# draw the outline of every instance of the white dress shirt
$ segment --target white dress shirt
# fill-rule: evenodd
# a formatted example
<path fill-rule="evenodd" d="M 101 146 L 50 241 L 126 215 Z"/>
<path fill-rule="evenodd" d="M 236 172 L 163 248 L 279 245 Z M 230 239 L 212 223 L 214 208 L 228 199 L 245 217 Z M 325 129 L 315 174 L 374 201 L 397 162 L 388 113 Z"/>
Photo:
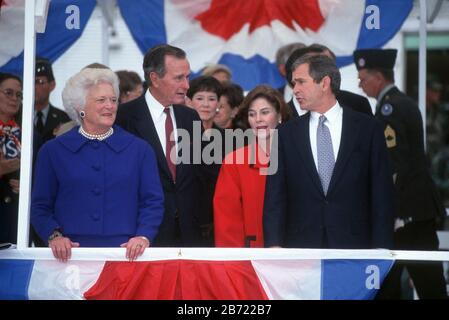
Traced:
<path fill-rule="evenodd" d="M 336 163 L 341 140 L 343 114 L 343 110 L 337 101 L 336 104 L 323 115 L 327 118 L 324 124 L 329 128 L 331 137 L 334 155 L 335 161 Z M 317 148 L 317 130 L 319 122 L 319 118 L 322 114 L 315 112 L 311 112 L 310 116 L 309 129 L 310 140 L 313 157 L 317 169 L 318 171 Z"/>
<path fill-rule="evenodd" d="M 149 109 L 152 118 L 163 150 L 165 155 L 166 149 L 166 142 L 165 123 L 167 115 L 164 111 L 164 106 L 155 99 L 152 95 L 148 89 L 145 94 L 145 99 Z M 173 106 L 169 106 L 170 112 L 171 117 L 173 125 L 175 141 L 176 150 L 178 153 L 178 137 L 177 130 L 176 121 L 173 109 Z"/>
<path fill-rule="evenodd" d="M 294 98 L 293 90 L 287 83 L 284 88 L 284 90 L 283 94 L 285 102 L 287 103 L 293 98 Z"/>

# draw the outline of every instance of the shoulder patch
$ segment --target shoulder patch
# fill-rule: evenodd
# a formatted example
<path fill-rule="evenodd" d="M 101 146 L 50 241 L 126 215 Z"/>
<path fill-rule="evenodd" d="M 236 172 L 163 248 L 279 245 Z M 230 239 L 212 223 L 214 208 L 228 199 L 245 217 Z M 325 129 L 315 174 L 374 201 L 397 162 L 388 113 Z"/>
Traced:
<path fill-rule="evenodd" d="M 391 104 L 387 103 L 383 105 L 382 104 L 381 110 L 381 114 L 385 116 L 388 116 L 392 114 L 393 110 L 393 106 Z"/>
<path fill-rule="evenodd" d="M 397 143 L 396 138 L 396 133 L 394 129 L 389 125 L 387 125 L 384 131 L 385 138 L 386 140 L 387 148 L 391 148 L 396 147 Z"/>

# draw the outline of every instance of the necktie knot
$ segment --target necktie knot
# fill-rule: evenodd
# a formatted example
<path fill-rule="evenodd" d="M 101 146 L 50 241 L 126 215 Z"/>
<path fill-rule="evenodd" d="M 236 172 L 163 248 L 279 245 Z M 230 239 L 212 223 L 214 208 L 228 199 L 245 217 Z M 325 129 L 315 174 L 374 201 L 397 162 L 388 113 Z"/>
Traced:
<path fill-rule="evenodd" d="M 321 115 L 319 118 L 319 126 L 323 126 L 325 122 L 327 119 L 324 115 Z"/>

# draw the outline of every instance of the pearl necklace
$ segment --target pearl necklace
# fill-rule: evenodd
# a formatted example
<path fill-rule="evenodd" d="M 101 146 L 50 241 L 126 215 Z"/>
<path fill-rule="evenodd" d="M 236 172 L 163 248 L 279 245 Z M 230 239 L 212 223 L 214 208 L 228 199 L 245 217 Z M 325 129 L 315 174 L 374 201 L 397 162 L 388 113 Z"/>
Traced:
<path fill-rule="evenodd" d="M 85 131 L 82 126 L 80 126 L 78 131 L 81 135 L 90 140 L 97 140 L 101 141 L 104 140 L 112 135 L 114 131 L 112 127 L 105 133 L 101 134 L 90 134 Z"/>

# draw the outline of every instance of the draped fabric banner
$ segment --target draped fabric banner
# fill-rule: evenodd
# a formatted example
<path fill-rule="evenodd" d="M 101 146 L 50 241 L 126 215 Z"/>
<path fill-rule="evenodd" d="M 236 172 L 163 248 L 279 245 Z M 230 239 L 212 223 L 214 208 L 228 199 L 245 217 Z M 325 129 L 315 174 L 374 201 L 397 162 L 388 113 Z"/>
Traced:
<path fill-rule="evenodd" d="M 275 54 L 279 47 L 292 42 L 319 43 L 329 46 L 337 55 L 337 62 L 340 67 L 353 63 L 352 52 L 357 48 L 377 48 L 386 44 L 399 30 L 413 7 L 413 0 L 247 0 L 243 1 L 225 0 L 117 0 L 120 11 L 136 43 L 143 54 L 155 44 L 168 43 L 182 48 L 187 52 L 194 77 L 209 63 L 221 63 L 227 65 L 233 72 L 233 80 L 249 90 L 262 82 L 279 88 L 284 82 L 275 65 Z M 51 0 L 45 33 L 37 35 L 37 55 L 49 58 L 54 63 L 81 35 L 96 5 L 96 0 Z M 0 37 L 2 44 L 0 51 L 0 71 L 22 74 L 23 64 L 23 6 L 24 0 L 10 0 L 2 2 L 0 21 Z"/>
<path fill-rule="evenodd" d="M 51 0 L 49 8 L 45 32 L 36 34 L 36 52 L 37 56 L 45 57 L 53 62 L 61 56 L 81 35 L 96 5 L 96 0 Z M 0 15 L 0 72 L 8 72 L 22 76 L 23 72 L 24 25 L 24 0 L 9 0 L 2 3 Z"/>
<path fill-rule="evenodd" d="M 134 0 L 131 6 L 129 1 L 117 0 L 121 13 L 134 39 L 143 53 L 156 44 L 167 43 L 184 49 L 187 53 L 194 75 L 199 72 L 209 63 L 221 63 L 227 65 L 233 72 L 233 80 L 248 90 L 261 83 L 266 83 L 278 88 L 284 84 L 274 62 L 277 49 L 283 45 L 294 42 L 302 42 L 306 44 L 317 43 L 328 45 L 336 54 L 339 67 L 353 63 L 352 54 L 356 48 L 378 48 L 383 46 L 397 33 L 413 7 L 412 0 L 286 0 L 247 0 L 243 1 L 225 0 Z"/>
<path fill-rule="evenodd" d="M 313 258 L 297 258 L 288 251 L 277 259 L 261 251 L 243 251 L 237 255 L 230 253 L 226 255 L 230 258 L 220 260 L 212 250 L 207 248 L 206 254 L 200 255 L 195 259 L 166 259 L 171 255 L 152 249 L 145 255 L 156 256 L 149 261 L 141 258 L 139 262 L 114 261 L 123 257 L 124 251 L 108 254 L 108 260 L 100 260 L 92 254 L 89 259 L 75 257 L 67 263 L 58 262 L 48 256 L 44 259 L 25 259 L 18 250 L 11 249 L 0 253 L 0 299 L 138 299 L 161 300 L 251 300 L 281 299 L 300 300 L 370 299 L 374 298 L 382 282 L 395 260 L 379 258 L 389 256 L 385 253 L 373 255 L 373 259 L 331 259 Z M 241 258 L 245 253 L 258 252 L 258 255 L 246 260 Z M 51 255 L 50 249 L 41 249 L 47 251 Z"/>

